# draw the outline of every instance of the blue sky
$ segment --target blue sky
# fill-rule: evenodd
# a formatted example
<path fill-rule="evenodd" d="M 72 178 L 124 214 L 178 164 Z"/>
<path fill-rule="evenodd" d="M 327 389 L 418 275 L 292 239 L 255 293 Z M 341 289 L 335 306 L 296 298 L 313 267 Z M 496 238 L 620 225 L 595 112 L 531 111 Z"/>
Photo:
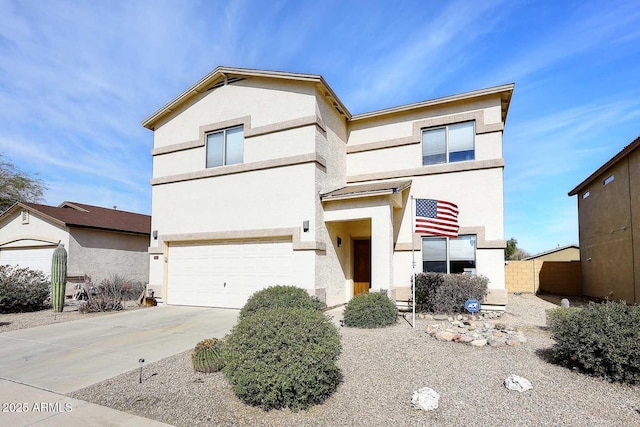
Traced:
<path fill-rule="evenodd" d="M 505 181 L 505 238 L 515 237 L 523 249 L 535 253 L 578 241 L 576 200 L 566 193 L 640 134 L 640 2 L 630 1 L 306 1 L 170 1 L 150 0 L 106 1 L 0 0 L 0 151 L 25 172 L 39 175 L 49 186 L 45 202 L 54 205 L 69 200 L 150 214 L 152 132 L 143 128 L 139 122 L 219 65 L 321 74 L 353 114 L 513 82 L 516 86 L 504 133 Z"/>

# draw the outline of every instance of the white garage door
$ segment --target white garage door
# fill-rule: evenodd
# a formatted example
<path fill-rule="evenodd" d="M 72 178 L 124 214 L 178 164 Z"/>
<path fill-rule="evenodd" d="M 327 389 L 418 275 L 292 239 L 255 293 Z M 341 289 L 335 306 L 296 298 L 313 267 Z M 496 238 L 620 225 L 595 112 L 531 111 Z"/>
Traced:
<path fill-rule="evenodd" d="M 273 285 L 291 285 L 293 265 L 293 253 L 291 239 L 287 240 L 256 240 L 170 245 L 168 257 L 168 275 L 167 304 L 233 308 L 241 308 L 252 293 Z"/>
<path fill-rule="evenodd" d="M 10 265 L 29 268 L 43 271 L 46 275 L 50 275 L 52 258 L 55 247 L 45 247 L 43 248 L 30 248 L 26 249 L 20 248 L 6 248 L 0 249 L 0 264 L 5 265 Z"/>

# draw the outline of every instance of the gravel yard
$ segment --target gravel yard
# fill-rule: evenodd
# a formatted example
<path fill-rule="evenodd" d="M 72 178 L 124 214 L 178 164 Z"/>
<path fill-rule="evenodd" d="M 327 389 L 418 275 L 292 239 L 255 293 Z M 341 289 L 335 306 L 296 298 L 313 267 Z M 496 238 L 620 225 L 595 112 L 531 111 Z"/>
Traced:
<path fill-rule="evenodd" d="M 545 328 L 545 310 L 556 305 L 531 295 L 510 295 L 508 312 L 496 321 L 521 328 L 528 341 L 520 346 L 498 348 L 484 347 L 478 348 L 451 342 L 439 342 L 425 333 L 426 326 L 435 321 L 420 319 L 415 330 L 401 318 L 394 327 L 375 330 L 340 328 L 343 350 L 339 363 L 344 378 L 336 393 L 321 405 L 295 413 L 288 410 L 265 411 L 245 405 L 237 399 L 221 374 L 195 374 L 190 365 L 190 352 L 185 352 L 143 367 L 143 382 L 139 385 L 139 370 L 133 371 L 73 393 L 73 397 L 178 426 L 205 425 L 228 426 L 289 426 L 293 425 L 316 426 L 458 426 L 462 425 L 525 426 L 640 426 L 640 387 L 609 383 L 546 362 L 553 342 Z M 429 414 L 412 408 L 410 401 L 413 391 L 426 385 L 440 393 L 440 407 Z M 511 373 L 530 379 L 534 389 L 523 393 L 507 390 L 502 383 Z"/>

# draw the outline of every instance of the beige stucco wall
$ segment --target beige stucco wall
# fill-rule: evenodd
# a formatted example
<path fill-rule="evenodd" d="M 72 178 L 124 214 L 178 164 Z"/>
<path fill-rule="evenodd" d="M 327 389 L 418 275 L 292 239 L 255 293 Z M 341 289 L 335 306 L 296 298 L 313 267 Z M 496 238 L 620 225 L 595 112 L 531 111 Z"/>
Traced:
<path fill-rule="evenodd" d="M 249 172 L 153 186 L 152 230 L 157 230 L 161 237 L 169 234 L 261 229 L 291 227 L 302 227 L 303 220 L 309 220 L 311 228 L 315 227 L 315 200 L 317 196 L 314 192 L 315 166 L 311 164 L 304 164 Z M 312 233 L 301 233 L 301 240 L 311 241 L 314 237 Z"/>
<path fill-rule="evenodd" d="M 349 146 L 405 137 L 412 135 L 413 122 L 429 119 L 437 119 L 463 113 L 478 112 L 482 111 L 485 123 L 501 123 L 501 107 L 499 95 L 471 101 L 456 102 L 445 105 L 436 105 L 429 107 L 388 116 L 356 121 L 349 124 Z"/>
<path fill-rule="evenodd" d="M 422 146 L 418 143 L 408 145 L 404 145 L 396 147 L 361 152 L 349 153 L 347 160 L 347 172 L 349 176 L 354 176 L 375 173 L 390 172 L 422 167 Z M 501 132 L 494 132 L 489 134 L 476 135 L 475 146 L 475 161 L 495 159 L 501 158 Z M 462 163 L 474 163 L 472 162 L 459 162 Z"/>
<path fill-rule="evenodd" d="M 254 162 L 275 159 L 302 154 L 313 153 L 315 149 L 314 139 L 316 130 L 314 126 L 291 129 L 244 139 L 244 163 Z M 199 171 L 206 168 L 206 147 L 203 145 L 195 148 L 154 156 L 153 165 L 154 177 L 158 177 Z"/>
<path fill-rule="evenodd" d="M 344 229 L 339 227 L 332 228 L 326 222 L 324 211 L 320 197 L 316 195 L 314 203 L 315 214 L 314 231 L 316 240 L 325 244 L 326 251 L 315 251 L 315 287 L 324 289 L 327 305 L 332 306 L 342 304 L 350 298 L 349 294 L 353 287 L 347 278 L 351 274 L 347 269 L 351 266 L 344 263 L 349 255 L 350 245 L 349 239 L 342 238 L 343 242 L 338 249 L 336 239 L 338 235 L 344 235 Z M 316 115 L 324 126 L 324 132 L 316 127 L 315 144 L 315 150 L 326 161 L 326 168 L 315 167 L 315 194 L 318 195 L 344 186 L 346 181 L 346 153 L 347 127 L 345 117 L 337 112 L 333 106 L 329 104 L 323 94 L 317 93 L 316 100 Z"/>
<path fill-rule="evenodd" d="M 94 283 L 99 283 L 102 279 L 110 277 L 116 273 L 124 278 L 147 283 L 149 275 L 149 259 L 147 251 L 148 237 L 136 235 L 70 227 L 70 240 L 68 250 L 68 270 L 70 275 L 85 274 L 91 276 Z"/>
<path fill-rule="evenodd" d="M 28 224 L 23 224 L 20 209 L 4 219 L 0 225 L 0 248 L 5 247 L 27 247 L 50 246 L 59 242 L 63 243 L 68 248 L 69 246 L 69 240 L 67 228 L 47 219 L 36 216 L 30 213 Z"/>
<path fill-rule="evenodd" d="M 640 188 L 640 149 L 637 149 L 628 155 L 629 182 L 629 187 L 636 190 L 630 192 L 630 204 L 632 227 L 633 257 L 633 269 L 634 273 L 633 282 L 634 295 L 636 304 L 640 304 L 640 191 L 637 190 Z"/>
<path fill-rule="evenodd" d="M 639 187 L 638 174 L 631 165 L 638 169 L 637 154 L 640 150 L 636 150 L 629 159 L 623 159 L 605 171 L 578 195 L 579 232 L 580 238 L 580 258 L 582 262 L 583 290 L 584 294 L 589 296 L 614 300 L 624 300 L 630 303 L 638 301 L 640 293 L 640 278 L 634 276 L 634 265 L 639 266 L 640 247 L 634 247 L 634 232 L 632 219 L 633 209 L 638 206 L 637 191 L 632 190 Z M 603 186 L 603 180 L 612 174 L 616 177 L 611 183 Z M 582 199 L 582 193 L 589 191 L 589 197 Z M 631 173 L 636 181 L 630 182 Z M 633 199 L 634 205 L 630 204 Z"/>
<path fill-rule="evenodd" d="M 266 79 L 254 77 L 242 81 L 220 87 L 204 93 L 156 126 L 154 134 L 154 148 L 162 147 L 167 145 L 199 139 L 199 127 L 207 124 L 247 116 L 251 116 L 251 125 L 255 127 L 282 122 L 315 114 L 315 89 L 314 84 L 276 79 Z"/>

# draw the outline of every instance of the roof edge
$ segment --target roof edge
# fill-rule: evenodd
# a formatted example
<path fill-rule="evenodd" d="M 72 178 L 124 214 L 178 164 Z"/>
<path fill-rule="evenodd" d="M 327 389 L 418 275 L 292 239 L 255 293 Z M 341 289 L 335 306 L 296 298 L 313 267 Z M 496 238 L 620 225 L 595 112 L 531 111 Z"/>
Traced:
<path fill-rule="evenodd" d="M 515 86 L 515 82 L 502 85 L 446 96 L 394 107 L 353 115 L 350 121 L 364 120 L 381 116 L 399 113 L 415 109 L 422 108 L 444 103 L 449 103 L 479 97 L 505 93 L 507 96 L 502 105 L 503 113 L 503 120 L 506 120 L 506 113 L 508 109 Z"/>
<path fill-rule="evenodd" d="M 523 261 L 527 260 L 531 260 L 537 258 L 563 250 L 571 248 L 574 248 L 579 249 L 579 245 L 575 244 L 570 244 L 568 245 L 560 246 L 556 248 L 538 253 L 522 259 Z"/>
<path fill-rule="evenodd" d="M 311 82 L 321 85 L 340 107 L 348 118 L 351 119 L 351 114 L 322 76 L 313 74 L 285 72 L 232 67 L 219 66 L 203 77 L 190 87 L 179 95 L 142 121 L 142 126 L 153 131 L 156 123 L 175 108 L 206 89 L 206 87 L 214 82 L 221 77 L 227 77 L 227 75 L 255 77 L 260 77 L 284 79 Z"/>
<path fill-rule="evenodd" d="M 24 202 L 17 202 L 4 212 L 0 216 L 0 221 L 4 219 L 5 216 L 8 216 L 16 211 L 20 208 L 27 210 L 30 212 L 35 213 L 39 216 L 55 223 L 64 227 L 68 225 L 65 222 L 44 213 L 33 207 L 23 203 Z"/>
<path fill-rule="evenodd" d="M 640 135 L 637 138 L 626 146 L 620 151 L 583 181 L 568 193 L 568 196 L 573 196 L 579 193 L 583 189 L 597 178 L 601 174 L 638 147 L 640 146 Z"/>

